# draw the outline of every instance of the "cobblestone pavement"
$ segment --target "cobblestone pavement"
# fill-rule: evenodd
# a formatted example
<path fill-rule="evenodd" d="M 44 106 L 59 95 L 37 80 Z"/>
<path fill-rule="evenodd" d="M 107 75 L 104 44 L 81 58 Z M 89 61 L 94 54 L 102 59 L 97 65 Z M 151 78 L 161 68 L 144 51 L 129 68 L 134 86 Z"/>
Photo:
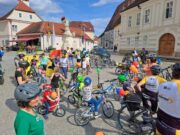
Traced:
<path fill-rule="evenodd" d="M 73 115 L 75 111 L 75 108 L 71 105 L 65 101 L 63 104 L 66 108 L 66 114 L 63 118 L 56 117 L 51 114 L 49 114 L 49 118 L 48 120 L 44 120 L 45 126 L 45 131 L 46 135 L 94 135 L 96 131 L 103 130 L 106 134 L 107 135 L 119 135 L 120 133 L 119 127 L 117 121 L 117 111 L 120 107 L 119 103 L 114 101 L 113 102 L 113 103 L 115 107 L 115 113 L 112 119 L 107 119 L 102 116 L 102 117 L 92 121 L 87 125 L 83 127 L 79 127 L 75 125 L 74 119 Z M 1 98 L 0 103 L 0 127 L 1 135 L 11 135 L 15 134 L 14 131 L 13 124 L 17 110 L 16 102 L 14 98 L 14 91 L 16 84 L 14 80 L 14 74 L 15 68 L 13 60 L 14 56 L 16 55 L 15 52 L 8 52 L 3 58 L 2 65 L 5 69 L 5 84 L 1 86 L 0 87 L 0 94 Z M 115 69 L 111 68 L 112 69 L 108 68 L 107 69 L 103 69 L 101 73 L 101 82 L 102 82 L 106 80 L 111 79 L 116 77 L 114 73 Z M 97 84 L 97 76 L 95 71 L 94 70 L 90 76 L 94 79 L 93 80 L 94 85 Z M 114 55 L 112 56 L 115 61 L 121 61 L 122 57 L 120 56 Z M 162 66 L 166 66 L 170 64 L 170 63 L 165 62 Z"/>

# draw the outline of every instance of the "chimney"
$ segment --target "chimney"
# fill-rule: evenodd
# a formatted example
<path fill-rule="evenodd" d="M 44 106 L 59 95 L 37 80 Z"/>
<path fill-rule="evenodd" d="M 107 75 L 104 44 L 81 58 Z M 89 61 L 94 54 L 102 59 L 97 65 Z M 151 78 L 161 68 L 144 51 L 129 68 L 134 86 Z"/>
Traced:
<path fill-rule="evenodd" d="M 24 3 L 28 6 L 30 6 L 29 1 L 30 0 L 19 0 L 17 1 L 22 1 Z"/>

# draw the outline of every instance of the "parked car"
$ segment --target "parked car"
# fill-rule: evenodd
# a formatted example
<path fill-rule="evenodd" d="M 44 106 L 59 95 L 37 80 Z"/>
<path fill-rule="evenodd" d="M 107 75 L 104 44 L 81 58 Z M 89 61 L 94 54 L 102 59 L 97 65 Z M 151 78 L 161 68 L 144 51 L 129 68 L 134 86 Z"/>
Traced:
<path fill-rule="evenodd" d="M 91 52 L 91 54 L 101 56 L 99 57 L 105 58 L 103 57 L 109 58 L 112 56 L 110 54 L 107 50 L 107 49 L 101 47 L 98 47 L 94 48 Z"/>

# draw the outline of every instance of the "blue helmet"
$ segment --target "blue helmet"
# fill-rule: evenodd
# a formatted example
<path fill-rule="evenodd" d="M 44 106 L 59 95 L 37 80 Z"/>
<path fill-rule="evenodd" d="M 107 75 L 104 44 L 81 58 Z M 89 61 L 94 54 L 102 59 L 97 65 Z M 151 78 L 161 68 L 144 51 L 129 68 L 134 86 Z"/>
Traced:
<path fill-rule="evenodd" d="M 91 84 L 92 81 L 90 77 L 86 77 L 84 80 L 85 87 L 86 86 L 92 85 Z"/>

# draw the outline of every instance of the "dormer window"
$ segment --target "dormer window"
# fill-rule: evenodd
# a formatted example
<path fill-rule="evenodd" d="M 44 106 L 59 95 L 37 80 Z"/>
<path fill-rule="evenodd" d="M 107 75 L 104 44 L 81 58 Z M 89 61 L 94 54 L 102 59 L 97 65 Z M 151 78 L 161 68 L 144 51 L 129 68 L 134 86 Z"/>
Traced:
<path fill-rule="evenodd" d="M 19 13 L 19 17 L 21 18 L 22 17 L 22 13 Z"/>
<path fill-rule="evenodd" d="M 29 19 L 32 19 L 32 15 L 28 16 L 31 18 Z"/>

